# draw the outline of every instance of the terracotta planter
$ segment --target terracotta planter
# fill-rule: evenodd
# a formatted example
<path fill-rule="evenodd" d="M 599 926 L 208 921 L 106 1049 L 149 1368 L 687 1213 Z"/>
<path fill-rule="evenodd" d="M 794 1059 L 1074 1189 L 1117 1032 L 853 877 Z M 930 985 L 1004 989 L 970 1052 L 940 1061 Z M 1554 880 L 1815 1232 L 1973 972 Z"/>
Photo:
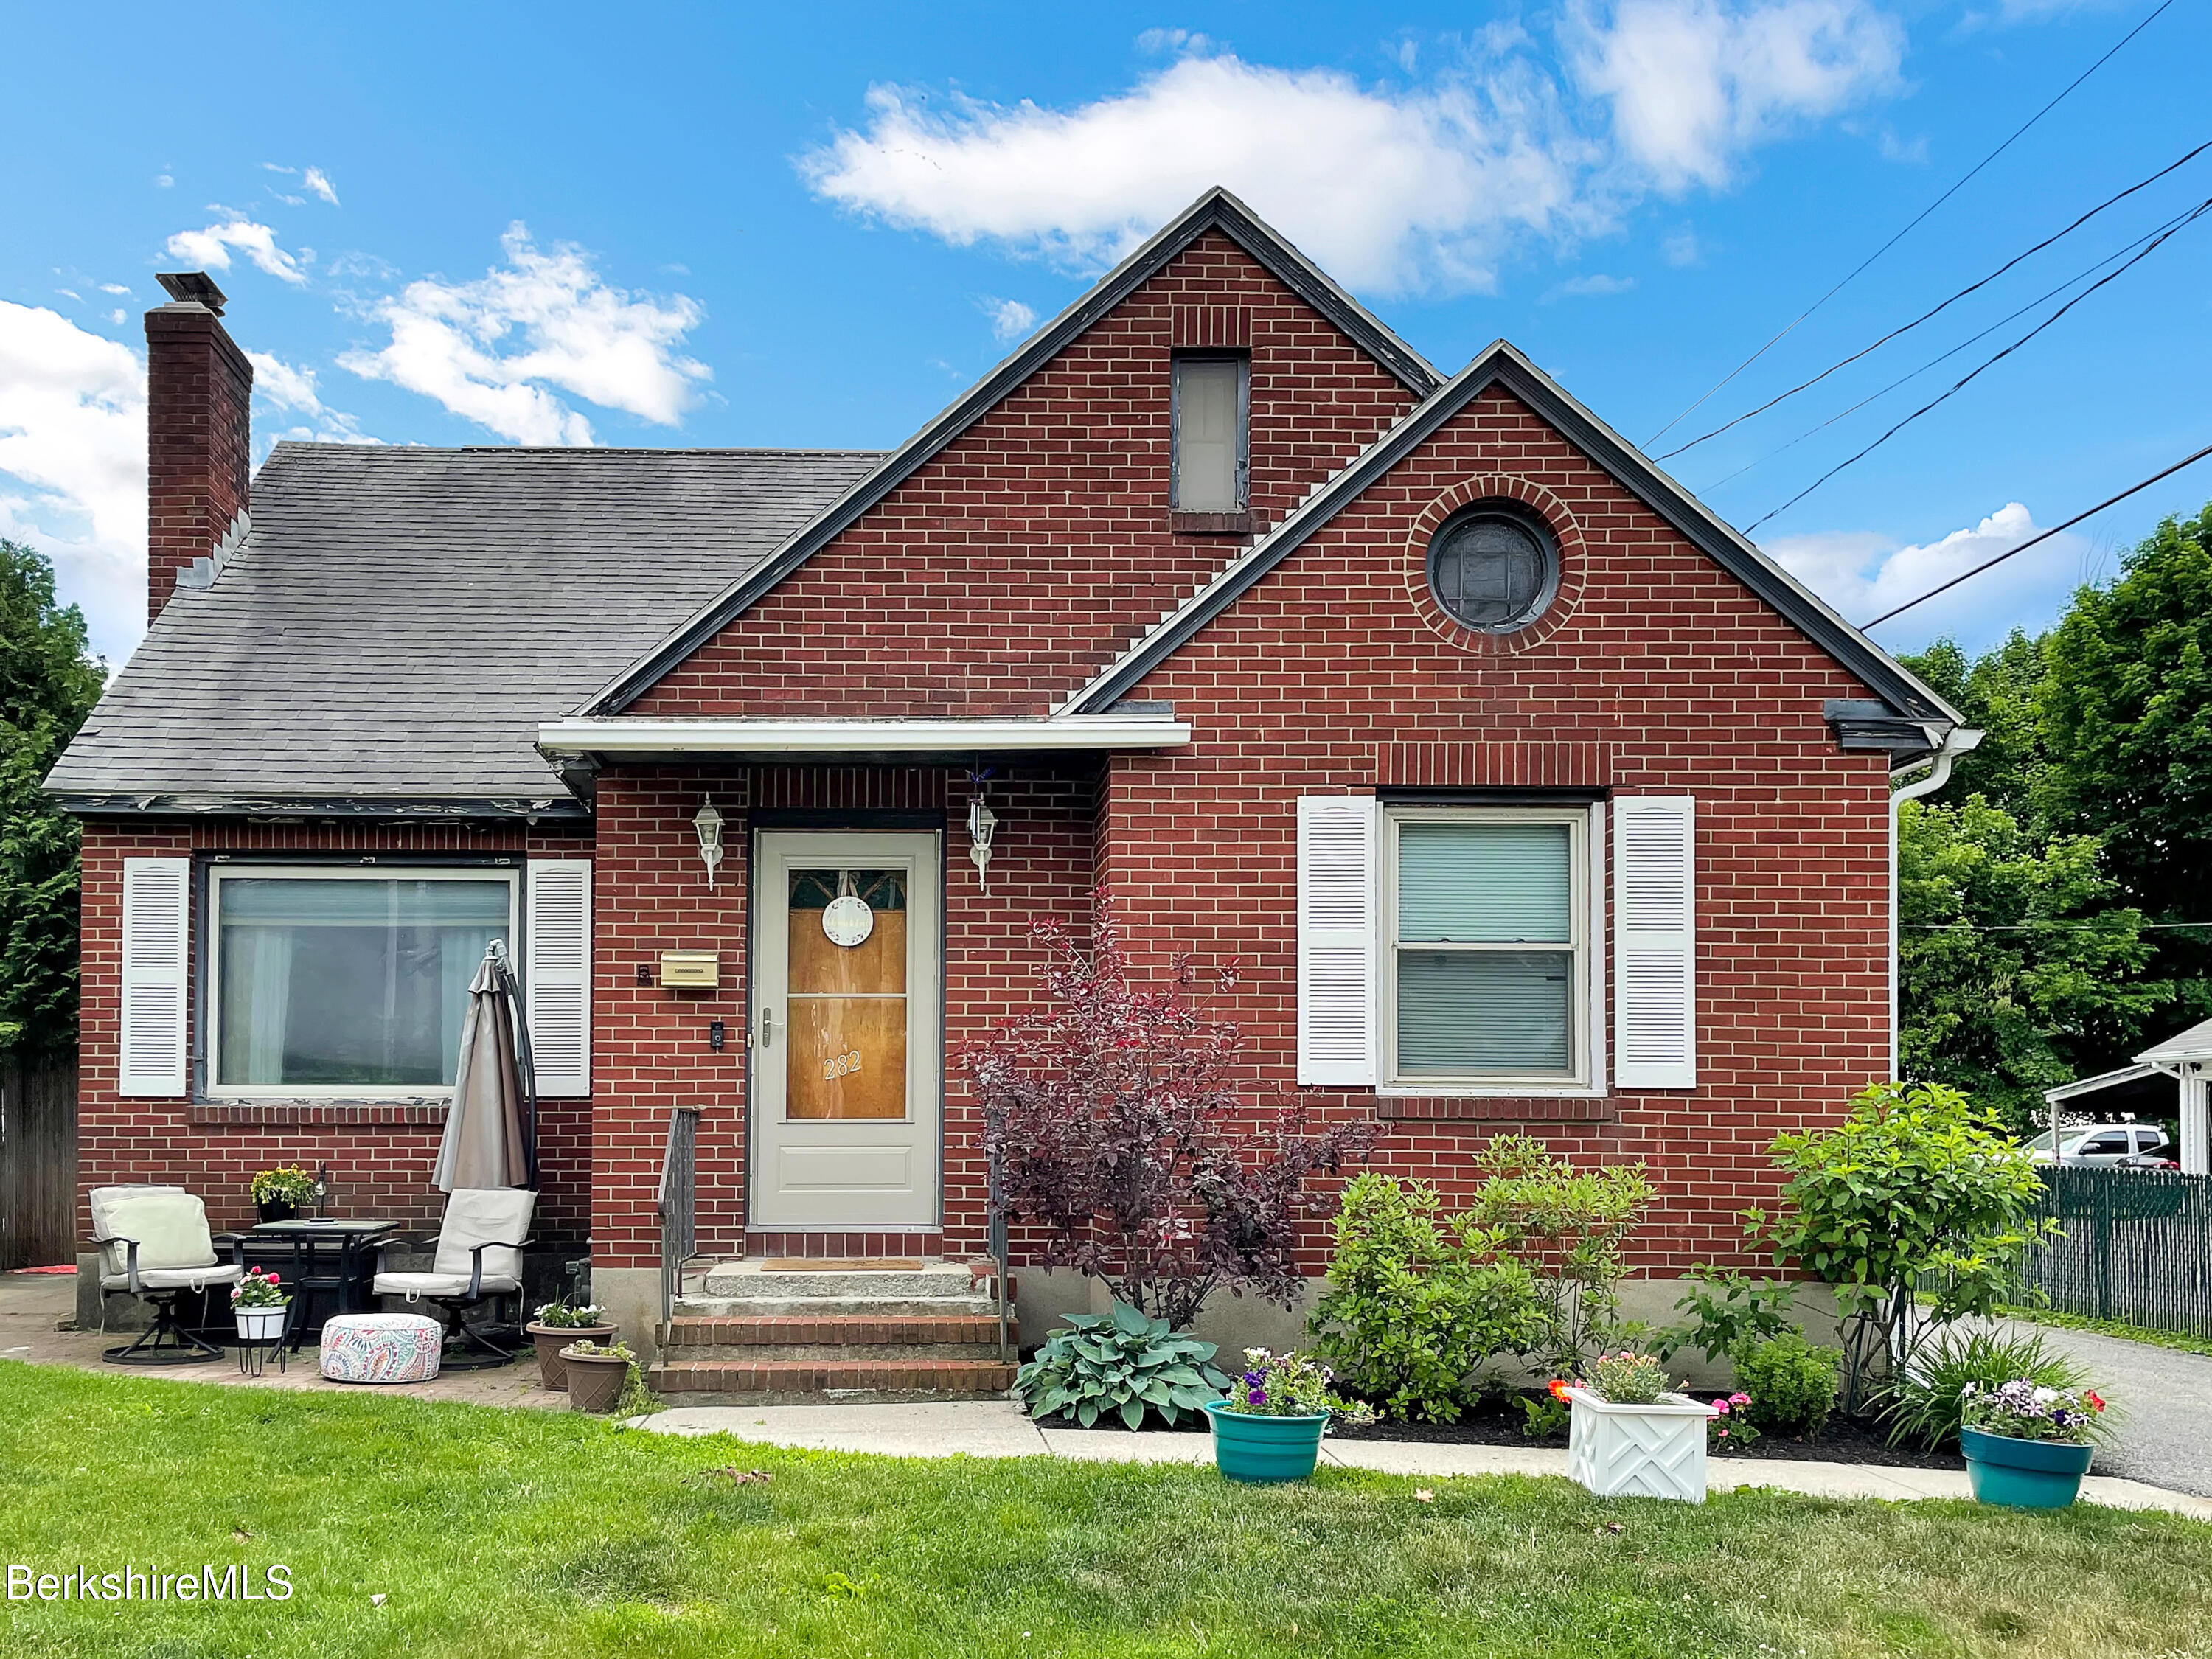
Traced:
<path fill-rule="evenodd" d="M 586 1339 L 603 1345 L 613 1340 L 618 1328 L 611 1324 L 584 1327 L 550 1327 L 532 1322 L 524 1328 L 534 1346 L 541 1372 L 541 1386 L 548 1391 L 567 1391 L 568 1385 L 562 1349 Z"/>
<path fill-rule="evenodd" d="M 631 1360 L 620 1357 L 583 1353 L 565 1348 L 560 1355 L 566 1367 L 571 1409 L 604 1414 L 613 1411 L 621 1395 Z"/>

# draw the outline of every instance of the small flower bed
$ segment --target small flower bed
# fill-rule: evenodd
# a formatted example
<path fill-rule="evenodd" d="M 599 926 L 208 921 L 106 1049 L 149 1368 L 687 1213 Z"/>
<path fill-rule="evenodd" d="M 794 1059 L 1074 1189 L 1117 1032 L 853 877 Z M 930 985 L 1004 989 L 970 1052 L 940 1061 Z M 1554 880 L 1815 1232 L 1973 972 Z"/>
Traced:
<path fill-rule="evenodd" d="M 1990 1389 L 1969 1382 L 1962 1391 L 1962 1426 L 1996 1436 L 2030 1441 L 2088 1443 L 2101 1435 L 2106 1403 L 2094 1389 L 2068 1390 L 2038 1385 L 2027 1378 L 2016 1378 Z"/>
<path fill-rule="evenodd" d="M 1240 1414 L 1290 1417 L 1315 1416 L 1328 1412 L 1347 1424 L 1364 1425 L 1376 1419 L 1371 1407 L 1340 1398 L 1334 1391 L 1334 1375 L 1326 1365 L 1293 1352 L 1278 1355 L 1263 1347 L 1244 1350 L 1245 1370 L 1231 1377 L 1222 1408 Z"/>
<path fill-rule="evenodd" d="M 605 1310 L 596 1304 L 572 1305 L 564 1301 L 540 1305 L 537 1310 L 536 1323 L 551 1328 L 584 1328 L 605 1326 L 610 1322 L 604 1318 Z"/>
<path fill-rule="evenodd" d="M 289 1299 L 289 1291 L 283 1285 L 279 1273 L 252 1268 L 231 1289 L 230 1298 L 235 1309 L 276 1308 L 283 1306 Z"/>

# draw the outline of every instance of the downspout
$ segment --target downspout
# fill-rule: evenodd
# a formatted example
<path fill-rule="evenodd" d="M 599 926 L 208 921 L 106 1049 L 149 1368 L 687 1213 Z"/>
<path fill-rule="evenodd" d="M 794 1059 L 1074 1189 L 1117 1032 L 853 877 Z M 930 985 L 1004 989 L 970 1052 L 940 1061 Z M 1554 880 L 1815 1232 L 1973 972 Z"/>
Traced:
<path fill-rule="evenodd" d="M 1982 730 L 1954 726 L 1946 733 L 1926 776 L 1893 788 L 1889 800 L 1889 1039 L 1888 1074 L 1893 1079 L 1899 1077 L 1901 1030 L 1900 966 L 1900 810 L 1903 803 L 1939 791 L 1949 780 L 1955 757 L 1977 747 L 1984 737 Z"/>

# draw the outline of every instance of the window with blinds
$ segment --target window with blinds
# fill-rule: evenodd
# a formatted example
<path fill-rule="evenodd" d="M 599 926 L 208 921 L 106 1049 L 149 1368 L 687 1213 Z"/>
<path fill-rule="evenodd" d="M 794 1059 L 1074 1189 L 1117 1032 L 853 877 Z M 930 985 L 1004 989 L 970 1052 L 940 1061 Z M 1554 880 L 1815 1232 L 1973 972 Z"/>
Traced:
<path fill-rule="evenodd" d="M 1389 1074 L 1394 1082 L 1574 1085 L 1587 1081 L 1588 895 L 1587 813 L 1574 810 L 1404 809 L 1388 814 L 1386 925 L 1389 929 Z"/>

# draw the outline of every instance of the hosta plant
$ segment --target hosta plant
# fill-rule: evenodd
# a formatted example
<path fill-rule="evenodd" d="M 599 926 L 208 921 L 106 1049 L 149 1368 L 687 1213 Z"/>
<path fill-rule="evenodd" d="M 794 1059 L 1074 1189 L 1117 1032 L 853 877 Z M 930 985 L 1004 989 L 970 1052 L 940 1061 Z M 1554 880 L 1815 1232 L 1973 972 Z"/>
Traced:
<path fill-rule="evenodd" d="M 1152 1318 L 1127 1304 L 1116 1304 L 1110 1315 L 1070 1315 L 1017 1376 L 1013 1391 L 1031 1417 L 1066 1417 L 1088 1428 L 1112 1413 L 1131 1431 L 1142 1426 L 1147 1413 L 1156 1413 L 1170 1425 L 1225 1392 L 1229 1379 L 1212 1364 L 1217 1345 L 1176 1335 L 1164 1320 Z"/>

